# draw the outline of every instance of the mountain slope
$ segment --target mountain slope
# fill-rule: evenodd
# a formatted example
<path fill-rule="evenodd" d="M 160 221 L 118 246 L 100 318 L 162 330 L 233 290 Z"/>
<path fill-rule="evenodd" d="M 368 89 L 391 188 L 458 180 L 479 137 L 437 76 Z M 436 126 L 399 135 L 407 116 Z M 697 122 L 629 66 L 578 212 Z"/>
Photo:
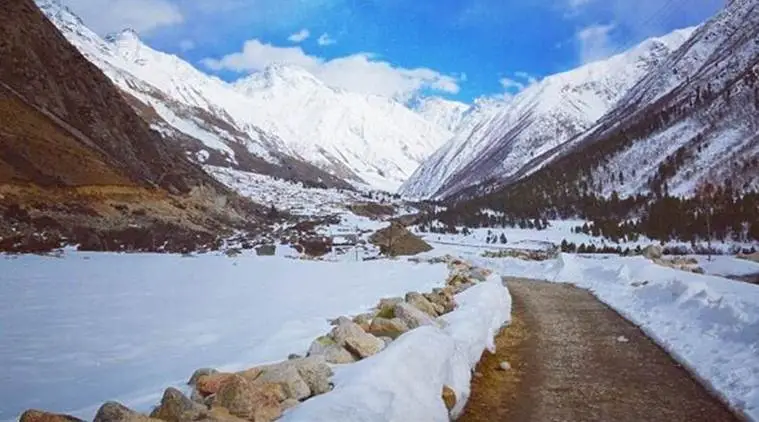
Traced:
<path fill-rule="evenodd" d="M 428 121 L 447 130 L 455 133 L 471 107 L 470 105 L 455 101 L 447 100 L 440 97 L 426 97 L 418 99 L 412 108 L 415 111 Z"/>
<path fill-rule="evenodd" d="M 233 84 L 205 74 L 176 56 L 157 51 L 144 44 L 133 31 L 126 31 L 103 40 L 91 31 L 74 15 L 55 0 L 37 0 L 40 6 L 72 42 L 122 89 L 142 105 L 156 130 L 173 139 L 179 139 L 194 158 L 206 164 L 226 166 L 248 171 L 276 172 L 297 171 L 294 178 L 322 181 L 331 186 L 346 187 L 340 180 L 347 180 L 356 185 L 395 190 L 429 154 L 451 135 L 448 131 L 435 127 L 401 104 L 385 98 L 358 94 L 330 88 L 302 69 L 278 65 Z"/>
<path fill-rule="evenodd" d="M 487 195 L 471 202 L 469 206 L 497 206 L 521 214 L 532 215 L 556 209 L 571 213 L 579 207 L 583 198 L 589 194 L 612 195 L 615 191 L 623 196 L 650 193 L 654 199 L 668 194 L 689 197 L 703 183 L 730 187 L 730 192 L 759 190 L 759 42 L 759 4 L 752 0 L 735 0 L 697 30 L 690 39 L 659 66 L 639 81 L 592 130 L 534 160 L 501 187 L 484 185 L 467 193 L 469 197 Z"/>
<path fill-rule="evenodd" d="M 445 197 L 482 182 L 507 178 L 517 172 L 532 159 L 560 145 L 590 128 L 643 76 L 658 65 L 688 38 L 694 29 L 684 29 L 660 38 L 650 39 L 622 54 L 560 74 L 550 76 L 526 88 L 508 103 L 489 106 L 479 114 L 471 113 L 453 138 L 420 167 L 401 189 L 404 194 L 417 197 Z"/>
<path fill-rule="evenodd" d="M 536 160 L 520 177 L 525 177 L 547 166 L 546 172 L 572 167 L 579 169 L 566 174 L 572 183 L 587 185 L 590 190 L 606 195 L 614 191 L 624 194 L 649 193 L 669 193 L 688 196 L 702 183 L 722 184 L 729 181 L 735 190 L 759 190 L 759 81 L 759 45 L 755 42 L 759 35 L 759 7 L 754 0 L 732 1 L 725 9 L 698 29 L 688 41 L 659 67 L 644 77 L 598 124 L 593 130 Z"/>
<path fill-rule="evenodd" d="M 279 134 L 293 153 L 337 174 L 352 175 L 374 187 L 394 192 L 423 160 L 446 140 L 451 134 L 427 121 L 396 101 L 379 96 L 359 94 L 329 87 L 301 68 L 284 65 L 273 65 L 262 72 L 256 73 L 235 83 L 235 89 L 249 98 L 257 111 L 252 118 L 263 128 Z"/>
<path fill-rule="evenodd" d="M 283 178 L 347 188 L 345 182 L 313 166 L 287 154 L 285 144 L 278 137 L 244 121 L 246 110 L 250 109 L 246 99 L 221 80 L 206 75 L 177 57 L 156 51 L 142 43 L 135 32 L 126 30 L 103 39 L 87 28 L 79 18 L 56 0 L 38 0 L 37 4 L 66 37 L 73 44 L 93 63 L 101 69 L 123 92 L 128 101 L 152 127 L 173 143 L 181 145 L 192 159 L 201 163 L 231 167 L 247 171 L 259 172 Z M 236 120 L 230 110 L 237 112 Z"/>
<path fill-rule="evenodd" d="M 0 7 L 0 123 L 0 251 L 41 252 L 66 244 L 79 244 L 83 249 L 179 251 L 216 244 L 220 235 L 261 223 L 262 209 L 234 194 L 187 159 L 184 152 L 164 140 L 137 115 L 118 90 L 98 68 L 84 58 L 43 15 L 31 0 L 2 0 Z"/>

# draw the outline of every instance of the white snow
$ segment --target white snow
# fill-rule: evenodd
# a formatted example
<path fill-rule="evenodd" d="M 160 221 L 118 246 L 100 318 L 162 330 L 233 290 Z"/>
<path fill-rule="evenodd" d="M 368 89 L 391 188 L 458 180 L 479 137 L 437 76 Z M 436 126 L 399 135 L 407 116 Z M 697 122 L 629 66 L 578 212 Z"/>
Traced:
<path fill-rule="evenodd" d="M 558 260 L 542 262 L 530 262 L 513 259 L 471 259 L 506 275 L 571 283 L 589 290 L 597 297 L 644 330 L 647 334 L 718 393 L 727 399 L 732 406 L 755 420 L 759 418 L 759 286 L 712 276 L 694 274 L 659 266 L 643 258 L 596 257 L 591 258 L 562 254 Z"/>
<path fill-rule="evenodd" d="M 91 418 L 98 406 L 107 400 L 117 400 L 140 411 L 148 411 L 159 399 L 164 387 L 182 385 L 196 368 L 207 367 L 236 370 L 286 358 L 290 353 L 304 353 L 313 339 L 329 331 L 328 318 L 365 312 L 383 297 L 401 296 L 409 291 L 428 291 L 443 284 L 449 270 L 444 265 L 416 264 L 400 261 L 387 261 L 326 263 L 271 257 L 198 255 L 190 258 L 172 255 L 87 253 L 68 252 L 61 258 L 28 255 L 15 257 L 0 256 L 0 384 L 0 421 L 14 420 L 26 408 L 38 408 Z"/>
<path fill-rule="evenodd" d="M 533 159 L 561 145 L 587 130 L 608 111 L 642 78 L 682 44 L 695 29 L 689 28 L 676 31 L 660 38 L 652 38 L 621 54 L 562 73 L 549 76 L 531 85 L 508 101 L 492 101 L 475 105 L 462 120 L 454 137 L 428 158 L 401 188 L 400 193 L 413 198 L 445 197 L 490 179 L 503 179 L 517 173 Z"/>
<path fill-rule="evenodd" d="M 382 352 L 370 358 L 338 369 L 334 378 L 335 388 L 332 392 L 310 399 L 285 414 L 282 420 L 286 422 L 301 421 L 357 422 L 450 421 L 449 415 L 441 398 L 442 386 L 447 385 L 455 391 L 458 400 L 452 414 L 460 414 L 469 396 L 471 374 L 485 349 L 494 350 L 493 338 L 499 329 L 510 320 L 511 298 L 498 276 L 494 275 L 488 280 L 456 296 L 458 307 L 455 311 L 442 317 L 447 324 L 444 328 L 424 327 L 413 330 L 401 336 Z"/>

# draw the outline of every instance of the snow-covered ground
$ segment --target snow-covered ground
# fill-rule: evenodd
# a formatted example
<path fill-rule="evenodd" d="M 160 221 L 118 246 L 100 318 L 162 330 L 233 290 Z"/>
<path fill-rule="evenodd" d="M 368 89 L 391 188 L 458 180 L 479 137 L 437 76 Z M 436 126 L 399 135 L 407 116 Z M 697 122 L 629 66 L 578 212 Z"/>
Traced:
<path fill-rule="evenodd" d="M 759 275 L 759 263 L 754 262 L 732 256 L 713 256 L 710 258 L 706 256 L 696 256 L 700 267 L 704 270 L 706 274 L 724 277 L 742 277 L 755 275 Z"/>
<path fill-rule="evenodd" d="M 313 398 L 284 415 L 283 421 L 334 422 L 438 421 L 445 422 L 450 420 L 449 413 L 440 397 L 444 384 L 453 389 L 458 400 L 452 412 L 454 416 L 462 411 L 469 396 L 471 375 L 484 350 L 494 348 L 494 337 L 500 328 L 511 319 L 511 300 L 498 275 L 492 275 L 490 279 L 456 296 L 457 310 L 442 317 L 446 323 L 444 329 L 428 326 L 413 330 L 401 336 L 384 351 L 358 363 L 339 368 L 334 378 L 335 388 L 332 392 Z"/>
<path fill-rule="evenodd" d="M 61 258 L 28 255 L 16 257 L 0 256 L 0 363 L 0 421 L 13 420 L 26 408 L 41 408 L 89 418 L 103 401 L 115 399 L 144 412 L 157 402 L 165 386 L 183 384 L 195 369 L 208 366 L 234 370 L 286 358 L 289 353 L 304 353 L 313 339 L 329 331 L 328 318 L 365 312 L 383 297 L 402 295 L 409 291 L 428 291 L 443 284 L 449 270 L 443 265 L 415 264 L 402 261 L 388 261 L 331 263 L 245 256 L 235 258 L 213 255 L 186 257 L 173 255 L 84 253 L 68 252 Z"/>
<path fill-rule="evenodd" d="M 712 276 L 693 274 L 659 266 L 641 257 L 626 258 L 614 257 L 583 257 L 563 253 L 557 261 L 529 262 L 511 258 L 501 259 L 472 258 L 478 264 L 492 268 L 502 274 L 551 281 L 572 283 L 592 291 L 594 295 L 641 328 L 652 338 L 736 408 L 755 420 L 759 420 L 759 286 Z"/>

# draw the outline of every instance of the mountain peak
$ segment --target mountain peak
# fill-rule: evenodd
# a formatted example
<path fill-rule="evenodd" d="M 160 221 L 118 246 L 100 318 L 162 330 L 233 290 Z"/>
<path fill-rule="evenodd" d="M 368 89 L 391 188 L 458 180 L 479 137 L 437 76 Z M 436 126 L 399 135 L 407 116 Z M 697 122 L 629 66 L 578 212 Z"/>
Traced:
<path fill-rule="evenodd" d="M 304 68 L 296 65 L 281 63 L 272 63 L 263 70 L 252 74 L 237 81 L 233 84 L 237 89 L 245 92 L 276 88 L 285 88 L 302 89 L 309 86 L 314 87 L 322 87 L 326 85 L 315 76 Z"/>

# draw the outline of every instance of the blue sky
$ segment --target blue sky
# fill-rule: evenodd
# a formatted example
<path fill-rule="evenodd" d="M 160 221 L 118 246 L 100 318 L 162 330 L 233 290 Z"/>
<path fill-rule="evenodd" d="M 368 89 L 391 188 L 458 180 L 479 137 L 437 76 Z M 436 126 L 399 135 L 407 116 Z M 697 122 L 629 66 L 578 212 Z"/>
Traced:
<path fill-rule="evenodd" d="M 700 23 L 712 15 L 724 4 L 723 0 L 312 0 L 63 0 L 101 35 L 128 26 L 137 30 L 145 41 L 156 49 L 178 54 L 205 71 L 232 80 L 261 69 L 271 62 L 287 62 L 302 66 L 330 84 L 354 90 L 406 98 L 419 94 L 435 94 L 466 102 L 478 97 L 515 93 L 536 78 L 568 69 L 621 51 L 648 37 L 664 34 L 675 29 Z"/>

